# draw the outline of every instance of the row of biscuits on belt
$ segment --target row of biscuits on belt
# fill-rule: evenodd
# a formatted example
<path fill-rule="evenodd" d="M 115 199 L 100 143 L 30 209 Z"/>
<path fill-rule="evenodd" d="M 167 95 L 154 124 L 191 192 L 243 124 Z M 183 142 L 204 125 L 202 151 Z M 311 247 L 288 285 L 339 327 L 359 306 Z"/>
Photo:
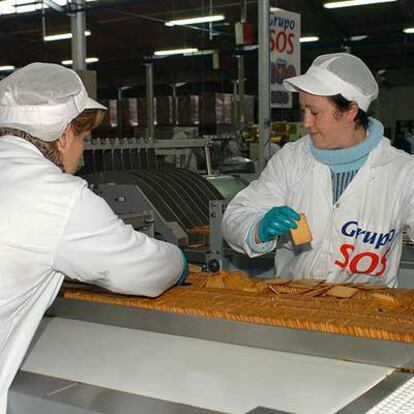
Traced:
<path fill-rule="evenodd" d="M 236 290 L 254 293 L 267 293 L 279 295 L 299 295 L 302 297 L 326 297 L 340 299 L 370 299 L 386 307 L 394 308 L 399 306 L 398 300 L 392 293 L 393 290 L 384 285 L 374 285 L 367 283 L 345 283 L 337 284 L 325 282 L 323 279 L 303 279 L 293 280 L 282 277 L 266 278 L 268 279 L 248 277 L 245 273 L 239 271 L 233 272 L 229 272 L 224 270 L 212 276 L 205 273 L 194 273 L 190 276 L 188 281 L 193 285 L 199 287 L 221 289 Z M 296 229 L 290 229 L 292 240 L 295 245 L 301 245 L 312 241 L 312 236 L 304 214 L 300 214 L 301 218 Z"/>
<path fill-rule="evenodd" d="M 298 296 L 307 298 L 326 297 L 340 299 L 371 299 L 386 306 L 395 307 L 399 305 L 398 300 L 392 292 L 396 290 L 383 285 L 374 285 L 366 283 L 344 283 L 340 284 L 328 283 L 321 279 L 303 279 L 293 280 L 282 277 L 266 278 L 258 278 L 248 277 L 245 273 L 240 271 L 230 272 L 224 270 L 213 275 L 201 272 L 190 274 L 188 281 L 192 286 L 200 288 L 223 289 L 248 292 L 253 293 L 266 293 L 276 295 Z"/>

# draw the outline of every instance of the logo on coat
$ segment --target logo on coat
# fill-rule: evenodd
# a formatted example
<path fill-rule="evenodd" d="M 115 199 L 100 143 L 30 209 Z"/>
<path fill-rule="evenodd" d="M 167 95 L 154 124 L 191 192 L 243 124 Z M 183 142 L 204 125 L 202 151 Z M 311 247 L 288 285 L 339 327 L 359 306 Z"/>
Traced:
<path fill-rule="evenodd" d="M 341 228 L 341 232 L 344 236 L 352 238 L 360 243 L 372 246 L 374 250 L 370 249 L 366 251 L 359 251 L 355 255 L 355 245 L 350 243 L 345 243 L 340 246 L 339 251 L 341 255 L 341 259 L 335 261 L 335 264 L 342 269 L 348 268 L 351 273 L 356 273 L 379 277 L 383 276 L 386 270 L 387 264 L 387 258 L 390 248 L 383 249 L 379 251 L 382 247 L 391 245 L 396 235 L 396 230 L 392 229 L 387 232 L 377 232 L 367 229 L 361 228 L 357 221 L 347 221 Z"/>

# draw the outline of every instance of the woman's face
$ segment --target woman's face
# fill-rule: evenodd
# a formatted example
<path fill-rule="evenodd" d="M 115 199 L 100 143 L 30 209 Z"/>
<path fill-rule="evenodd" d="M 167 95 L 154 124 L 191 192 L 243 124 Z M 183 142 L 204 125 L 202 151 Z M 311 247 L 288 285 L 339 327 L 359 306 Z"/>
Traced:
<path fill-rule="evenodd" d="M 62 156 L 62 160 L 64 168 L 66 173 L 73 174 L 77 171 L 83 153 L 84 147 L 84 141 L 91 131 L 86 131 L 76 135 L 70 127 L 58 141 L 58 148 Z"/>
<path fill-rule="evenodd" d="M 333 149 L 346 148 L 356 144 L 354 135 L 355 129 L 355 124 L 353 120 L 356 114 L 354 107 L 351 111 L 354 113 L 341 113 L 327 97 L 323 96 L 314 95 L 304 92 L 299 92 L 299 98 L 300 106 L 303 112 L 303 126 L 308 129 L 315 147 L 321 149 Z"/>

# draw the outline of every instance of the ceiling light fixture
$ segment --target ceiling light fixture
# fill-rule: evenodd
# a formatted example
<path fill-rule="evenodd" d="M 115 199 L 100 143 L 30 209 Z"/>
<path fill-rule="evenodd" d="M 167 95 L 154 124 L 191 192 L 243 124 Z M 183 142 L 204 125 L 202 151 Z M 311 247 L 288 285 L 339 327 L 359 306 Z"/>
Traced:
<path fill-rule="evenodd" d="M 196 24 L 212 22 L 221 21 L 225 19 L 225 15 L 211 15 L 207 16 L 203 16 L 183 19 L 173 20 L 165 22 L 166 27 L 167 26 L 178 26 Z"/>
<path fill-rule="evenodd" d="M 171 55 L 182 54 L 198 52 L 198 49 L 196 48 L 185 48 L 181 49 L 167 50 L 163 50 L 155 51 L 154 54 L 156 56 L 167 56 Z"/>
<path fill-rule="evenodd" d="M 53 0 L 55 3 L 61 6 L 66 6 L 68 2 L 68 0 Z M 86 2 L 90 2 L 95 1 L 97 0 L 86 0 Z"/>
<path fill-rule="evenodd" d="M 34 12 L 43 9 L 41 8 L 47 9 L 50 7 L 46 4 L 42 4 L 40 1 L 28 0 L 0 0 L 0 15 L 5 15 L 9 14 Z M 53 0 L 56 4 L 63 7 L 67 5 L 67 0 Z M 85 0 L 88 2 L 94 1 L 96 0 Z"/>
<path fill-rule="evenodd" d="M 359 41 L 367 38 L 369 36 L 365 35 L 354 35 L 356 36 L 351 36 L 350 35 L 349 40 L 354 41 Z"/>
<path fill-rule="evenodd" d="M 60 34 L 50 35 L 44 36 L 44 41 L 54 41 L 67 39 L 71 39 L 72 37 L 72 33 L 64 33 Z M 85 36 L 89 36 L 91 35 L 91 31 L 87 30 L 85 32 Z"/>
<path fill-rule="evenodd" d="M 10 65 L 6 65 L 4 66 L 0 66 L 0 71 L 11 71 L 15 69 L 15 66 Z"/>
<path fill-rule="evenodd" d="M 90 58 L 86 58 L 85 61 L 87 63 L 95 63 L 99 61 L 99 58 L 95 57 L 88 57 Z M 64 65 L 71 65 L 73 64 L 73 60 L 63 60 L 61 63 Z"/>
<path fill-rule="evenodd" d="M 414 33 L 414 27 L 409 27 L 411 28 L 407 28 L 403 29 L 403 32 L 409 34 Z"/>
<path fill-rule="evenodd" d="M 207 49 L 203 50 L 199 50 L 192 52 L 187 52 L 183 54 L 185 55 L 197 56 L 210 55 L 212 54 L 216 51 L 211 49 L 210 49 Z"/>
<path fill-rule="evenodd" d="M 16 5 L 15 8 L 15 12 L 19 14 L 21 13 L 25 13 L 32 12 L 39 10 L 42 8 L 41 4 L 23 4 L 21 5 Z"/>
<path fill-rule="evenodd" d="M 399 0 L 344 0 L 346 1 L 342 1 L 328 2 L 323 4 L 324 7 L 330 9 L 349 7 L 365 5 L 369 5 L 383 3 L 394 2 Z"/>
<path fill-rule="evenodd" d="M 300 37 L 299 41 L 301 42 L 299 43 L 306 43 L 319 41 L 319 37 L 317 36 L 303 36 L 305 37 Z"/>

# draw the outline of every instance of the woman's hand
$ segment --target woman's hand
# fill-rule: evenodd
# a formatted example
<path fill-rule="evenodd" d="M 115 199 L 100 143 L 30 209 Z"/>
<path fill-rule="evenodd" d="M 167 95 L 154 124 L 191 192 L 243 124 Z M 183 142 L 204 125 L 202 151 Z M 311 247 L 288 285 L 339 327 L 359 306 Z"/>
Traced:
<path fill-rule="evenodd" d="M 300 216 L 296 211 L 291 208 L 287 206 L 283 206 L 279 207 L 274 207 L 269 210 L 262 219 L 259 224 L 258 228 L 257 237 L 260 242 L 268 242 L 279 236 L 285 234 L 289 229 L 293 229 L 297 228 L 296 221 L 300 221 Z"/>

